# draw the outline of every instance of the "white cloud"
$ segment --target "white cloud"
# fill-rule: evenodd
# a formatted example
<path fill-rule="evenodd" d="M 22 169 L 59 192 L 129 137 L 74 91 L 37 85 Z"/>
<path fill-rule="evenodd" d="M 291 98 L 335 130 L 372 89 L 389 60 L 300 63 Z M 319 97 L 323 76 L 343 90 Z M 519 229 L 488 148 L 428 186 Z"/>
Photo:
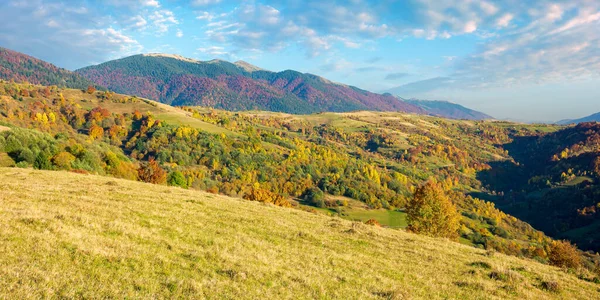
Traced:
<path fill-rule="evenodd" d="M 513 14 L 509 13 L 504 14 L 504 15 L 497 19 L 496 24 L 499 27 L 508 27 L 513 19 L 514 18 Z"/>
<path fill-rule="evenodd" d="M 181 29 L 178 29 L 176 33 L 176 37 L 181 38 L 184 36 L 184 35 Z"/>
<path fill-rule="evenodd" d="M 211 5 L 218 4 L 222 1 L 220 0 L 194 0 L 193 2 L 192 0 L 192 5 L 197 6 L 206 6 Z"/>
<path fill-rule="evenodd" d="M 220 56 L 228 54 L 224 47 L 214 46 L 210 46 L 212 47 L 205 47 L 197 48 L 196 50 L 204 54 L 208 54 L 214 56 Z"/>
<path fill-rule="evenodd" d="M 160 3 L 156 0 L 140 0 L 142 5 L 144 6 L 155 7 L 160 7 Z"/>
<path fill-rule="evenodd" d="M 468 21 L 464 26 L 463 32 L 464 31 L 466 33 L 471 33 L 476 31 L 477 29 L 477 25 L 476 21 Z"/>
<path fill-rule="evenodd" d="M 161 34 L 167 32 L 172 25 L 180 24 L 179 22 L 175 17 L 174 13 L 169 10 L 158 10 L 160 11 L 155 11 L 148 17 L 152 22 L 153 25 L 156 29 L 156 33 Z"/>

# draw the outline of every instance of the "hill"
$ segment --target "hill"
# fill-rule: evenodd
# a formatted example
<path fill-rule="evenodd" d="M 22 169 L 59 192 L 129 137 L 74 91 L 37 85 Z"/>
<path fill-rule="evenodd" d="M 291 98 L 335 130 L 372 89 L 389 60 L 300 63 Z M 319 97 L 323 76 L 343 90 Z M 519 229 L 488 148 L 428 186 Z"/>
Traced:
<path fill-rule="evenodd" d="M 96 84 L 75 73 L 55 66 L 49 63 L 21 53 L 0 47 L 0 78 L 8 81 L 25 82 L 49 86 L 53 85 L 71 88 L 84 89 L 91 85 L 100 88 Z"/>
<path fill-rule="evenodd" d="M 562 120 L 557 122 L 557 124 L 566 125 L 571 124 L 575 124 L 587 122 L 600 122 L 600 112 L 582 118 L 576 119 L 568 119 Z"/>
<path fill-rule="evenodd" d="M 237 111 L 254 109 L 293 113 L 311 113 L 325 111 L 346 111 L 367 110 L 396 111 L 424 113 L 422 109 L 402 101 L 390 95 L 382 95 L 373 93 L 350 86 L 334 83 L 318 76 L 289 70 L 281 72 L 270 72 L 243 62 L 231 63 L 220 60 L 202 62 L 175 55 L 161 54 L 137 55 L 85 68 L 75 71 L 88 79 L 117 92 L 157 100 L 163 103 L 179 106 L 186 105 L 197 105 Z"/>
<path fill-rule="evenodd" d="M 434 117 L 387 112 L 326 113 L 310 115 L 295 115 L 267 112 L 232 112 L 196 107 L 176 108 L 145 99 L 107 92 L 96 92 L 0 82 L 0 124 L 12 129 L 0 133 L 0 163 L 4 166 L 12 166 L 70 170 L 165 184 L 168 179 L 171 184 L 244 198 L 254 198 L 257 193 L 263 195 L 262 201 L 276 201 L 282 205 L 323 212 L 354 220 L 375 219 L 386 227 L 406 227 L 404 208 L 414 188 L 430 177 L 437 178 L 450 193 L 464 216 L 460 233 L 462 243 L 518 255 L 548 259 L 544 251 L 551 240 L 525 223 L 499 211 L 489 203 L 463 195 L 480 187 L 475 174 L 489 167 L 488 162 L 506 159 L 506 154 L 496 144 L 510 139 L 508 134 L 531 134 L 553 128 L 519 124 L 447 120 Z M 315 189 L 321 190 L 326 196 L 321 203 L 306 199 L 306 193 Z"/>
<path fill-rule="evenodd" d="M 565 238 L 575 242 L 580 248 L 597 251 L 600 247 L 600 217 L 599 202 L 600 188 L 598 184 L 600 177 L 600 123 L 581 123 L 575 126 L 568 127 L 558 131 L 535 136 L 519 137 L 502 146 L 511 154 L 512 160 L 492 163 L 490 169 L 477 175 L 484 187 L 495 195 L 488 197 L 476 195 L 494 202 L 499 208 L 530 223 L 535 227 L 554 237 Z"/>
<path fill-rule="evenodd" d="M 518 299 L 593 299 L 599 296 L 597 286 L 559 269 L 528 260 L 496 254 L 451 242 L 309 213 L 195 191 L 103 177 L 62 172 L 0 168 L 0 224 L 3 234 L 0 261 L 0 297 L 15 298 L 323 298 L 401 299 L 405 298 Z"/>
<path fill-rule="evenodd" d="M 461 105 L 445 101 L 419 100 L 413 99 L 403 101 L 414 105 L 420 107 L 428 112 L 429 114 L 446 118 L 457 119 L 475 120 L 479 120 L 494 119 L 494 118 L 484 113 L 467 108 Z"/>

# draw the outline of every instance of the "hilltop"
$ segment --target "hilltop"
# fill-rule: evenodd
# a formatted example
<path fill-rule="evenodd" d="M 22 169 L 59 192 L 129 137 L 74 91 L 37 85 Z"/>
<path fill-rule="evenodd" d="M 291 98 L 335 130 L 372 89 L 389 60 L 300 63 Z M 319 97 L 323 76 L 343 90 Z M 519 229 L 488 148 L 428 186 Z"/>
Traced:
<path fill-rule="evenodd" d="M 35 84 L 39 84 L 49 86 L 53 85 L 71 88 L 84 89 L 91 85 L 97 88 L 101 88 L 94 83 L 73 72 L 55 66 L 49 63 L 21 53 L 0 47 L 0 79 L 11 80 L 18 82 L 27 82 Z"/>
<path fill-rule="evenodd" d="M 220 60 L 213 60 L 204 62 L 178 56 L 165 54 L 149 54 L 133 56 L 84 68 L 75 72 L 116 92 L 154 99 L 170 105 L 199 105 L 231 110 L 246 110 L 253 109 L 295 113 L 310 113 L 326 111 L 339 111 L 372 110 L 426 113 L 420 108 L 409 104 L 390 95 L 375 94 L 355 87 L 337 84 L 315 75 L 289 70 L 281 72 L 270 72 L 244 62 L 232 63 Z"/>
<path fill-rule="evenodd" d="M 104 177 L 61 172 L 0 168 L 0 225 L 3 235 L 0 275 L 0 297 L 21 298 L 57 297 L 150 298 L 347 298 L 380 299 L 425 298 L 498 299 L 549 298 L 590 299 L 598 297 L 597 286 L 558 269 L 527 260 L 496 254 L 440 239 L 435 239 L 301 211 L 234 199 L 207 193 Z"/>

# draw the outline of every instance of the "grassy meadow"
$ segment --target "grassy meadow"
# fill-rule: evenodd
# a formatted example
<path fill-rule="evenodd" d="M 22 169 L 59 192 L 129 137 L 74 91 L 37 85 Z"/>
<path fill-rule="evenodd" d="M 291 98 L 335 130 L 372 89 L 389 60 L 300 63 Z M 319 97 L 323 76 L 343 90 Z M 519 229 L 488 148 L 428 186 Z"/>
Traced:
<path fill-rule="evenodd" d="M 338 218 L 195 191 L 90 175 L 0 167 L 0 299 L 66 298 L 194 298 L 343 299 L 596 299 L 600 297 L 599 286 L 554 267 L 478 249 L 445 240 L 415 235 L 399 230 L 371 226 Z"/>

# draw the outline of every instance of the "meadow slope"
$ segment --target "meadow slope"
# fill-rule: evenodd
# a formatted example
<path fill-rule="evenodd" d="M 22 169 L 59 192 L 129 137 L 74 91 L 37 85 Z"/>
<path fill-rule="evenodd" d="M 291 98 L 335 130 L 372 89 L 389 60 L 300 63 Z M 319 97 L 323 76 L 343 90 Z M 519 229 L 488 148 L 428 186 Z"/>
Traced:
<path fill-rule="evenodd" d="M 592 299 L 600 297 L 597 284 L 584 281 L 557 268 L 499 254 L 493 254 L 457 243 L 410 234 L 403 231 L 369 226 L 336 218 L 195 191 L 90 175 L 23 169 L 0 168 L 0 298 L 139 298 L 284 298 L 403 299 L 407 298 L 498 299 L 515 298 L 524 299 Z M 558 291 L 548 291 L 554 283 L 558 283 Z"/>

